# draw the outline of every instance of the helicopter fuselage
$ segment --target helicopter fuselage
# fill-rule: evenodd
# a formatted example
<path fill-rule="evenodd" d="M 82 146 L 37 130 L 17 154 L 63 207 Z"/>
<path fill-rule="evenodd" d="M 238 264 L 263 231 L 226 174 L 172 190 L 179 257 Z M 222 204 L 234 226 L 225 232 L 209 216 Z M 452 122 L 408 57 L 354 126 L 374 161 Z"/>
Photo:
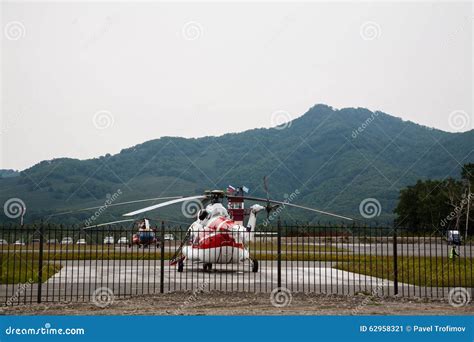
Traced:
<path fill-rule="evenodd" d="M 257 204 L 252 206 L 247 227 L 237 223 L 229 217 L 226 209 L 219 203 L 214 203 L 209 205 L 198 215 L 198 219 L 191 225 L 188 232 L 190 235 L 190 244 L 183 247 L 181 252 L 183 256 L 182 262 L 186 261 L 208 264 L 225 264 L 240 263 L 250 259 L 250 254 L 248 248 L 248 243 L 253 240 L 257 213 L 265 208 Z"/>

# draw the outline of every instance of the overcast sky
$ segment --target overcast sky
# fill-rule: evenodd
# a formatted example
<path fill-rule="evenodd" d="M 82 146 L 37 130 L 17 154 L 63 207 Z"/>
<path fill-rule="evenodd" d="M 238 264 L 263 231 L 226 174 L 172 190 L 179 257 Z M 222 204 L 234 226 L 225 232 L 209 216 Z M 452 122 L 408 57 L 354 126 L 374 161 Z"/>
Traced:
<path fill-rule="evenodd" d="M 472 3 L 342 3 L 247 3 L 241 4 L 124 2 L 36 3 L 2 3 L 1 78 L 1 143 L 0 168 L 24 169 L 42 160 L 60 157 L 89 158 L 119 151 L 123 148 L 163 136 L 200 137 L 275 125 L 282 118 L 272 113 L 282 111 L 292 118 L 298 117 L 316 103 L 325 103 L 336 108 L 361 107 L 382 111 L 414 122 L 448 131 L 464 131 L 474 128 L 472 90 L 473 68 Z"/>

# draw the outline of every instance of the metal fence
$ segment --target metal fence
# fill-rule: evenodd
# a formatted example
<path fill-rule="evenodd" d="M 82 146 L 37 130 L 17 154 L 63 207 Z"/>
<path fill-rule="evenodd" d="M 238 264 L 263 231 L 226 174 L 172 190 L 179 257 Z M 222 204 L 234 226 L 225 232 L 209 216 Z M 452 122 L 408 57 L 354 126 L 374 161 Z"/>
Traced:
<path fill-rule="evenodd" d="M 234 236 L 236 243 L 245 245 L 251 259 L 242 261 L 235 257 L 232 263 L 223 264 L 197 263 L 185 260 L 183 269 L 169 262 L 187 233 L 187 228 L 163 223 L 155 229 L 154 236 L 147 245 L 134 245 L 134 236 L 137 232 L 128 227 L 113 226 L 90 229 L 47 225 L 0 226 L 0 305 L 11 305 L 36 302 L 89 301 L 102 290 L 119 297 L 187 290 L 269 292 L 278 287 L 285 288 L 292 292 L 307 292 L 350 295 L 362 292 L 376 296 L 389 296 L 446 297 L 452 288 L 463 287 L 472 292 L 473 282 L 473 253 L 472 238 L 462 241 L 460 246 L 450 245 L 442 233 L 408 228 L 324 225 L 293 225 L 279 223 L 272 227 L 259 228 L 255 233 L 241 232 Z M 193 238 L 202 232 L 194 232 L 186 245 L 192 250 Z M 212 253 L 231 253 L 231 249 L 217 249 Z M 196 249 L 194 253 L 205 253 Z"/>

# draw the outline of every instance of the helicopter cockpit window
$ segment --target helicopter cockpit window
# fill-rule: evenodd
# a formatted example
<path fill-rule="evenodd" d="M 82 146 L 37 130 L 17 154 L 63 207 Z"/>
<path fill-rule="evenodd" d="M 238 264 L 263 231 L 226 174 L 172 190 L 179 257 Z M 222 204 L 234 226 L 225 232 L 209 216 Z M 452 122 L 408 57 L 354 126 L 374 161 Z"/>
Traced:
<path fill-rule="evenodd" d="M 216 207 L 212 209 L 211 213 L 211 217 L 220 216 L 228 216 L 228 212 L 227 211 L 224 207 L 220 206 L 216 206 Z"/>
<path fill-rule="evenodd" d="M 229 204 L 229 208 L 232 209 L 243 209 L 243 202 L 236 202 Z"/>
<path fill-rule="evenodd" d="M 198 214 L 198 219 L 202 221 L 203 220 L 207 218 L 208 217 L 208 213 L 205 209 L 201 209 Z"/>

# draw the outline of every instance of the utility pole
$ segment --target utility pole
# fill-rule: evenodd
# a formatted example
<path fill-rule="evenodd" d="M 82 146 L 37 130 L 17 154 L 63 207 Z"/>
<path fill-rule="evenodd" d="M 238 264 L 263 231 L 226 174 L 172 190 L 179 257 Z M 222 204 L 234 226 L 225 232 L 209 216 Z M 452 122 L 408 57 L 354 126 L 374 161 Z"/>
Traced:
<path fill-rule="evenodd" d="M 470 180 L 467 180 L 468 184 L 468 189 L 467 202 L 466 219 L 465 236 L 465 241 L 467 240 L 468 236 L 469 215 L 470 207 L 471 188 L 471 185 Z"/>

